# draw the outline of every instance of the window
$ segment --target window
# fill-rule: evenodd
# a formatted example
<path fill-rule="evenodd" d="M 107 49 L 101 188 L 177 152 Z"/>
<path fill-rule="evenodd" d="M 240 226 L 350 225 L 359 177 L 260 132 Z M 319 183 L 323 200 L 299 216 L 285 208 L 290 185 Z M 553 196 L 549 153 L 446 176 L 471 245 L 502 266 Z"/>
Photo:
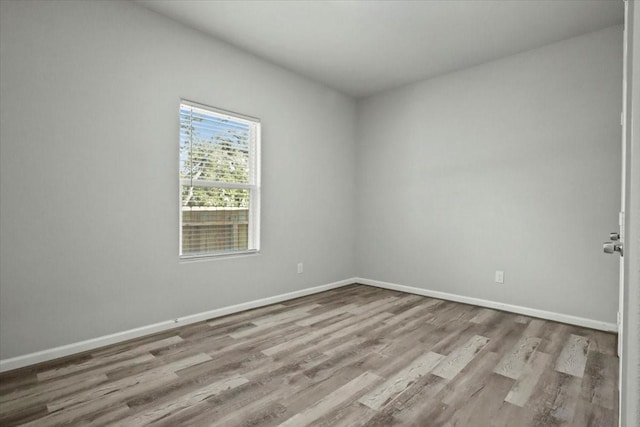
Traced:
<path fill-rule="evenodd" d="M 259 251 L 259 223 L 260 189 L 259 181 L 260 149 L 260 123 L 257 119 L 185 101 L 180 103 L 180 159 L 179 166 L 180 188 L 180 258 L 191 258 L 253 252 Z"/>

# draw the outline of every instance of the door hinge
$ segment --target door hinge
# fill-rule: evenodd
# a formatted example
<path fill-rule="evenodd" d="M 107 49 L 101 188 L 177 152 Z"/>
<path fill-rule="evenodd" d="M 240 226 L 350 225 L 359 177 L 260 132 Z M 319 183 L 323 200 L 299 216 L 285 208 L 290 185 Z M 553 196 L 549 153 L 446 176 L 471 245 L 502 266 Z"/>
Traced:
<path fill-rule="evenodd" d="M 620 325 L 621 323 L 621 314 L 618 310 L 617 315 L 617 325 Z"/>

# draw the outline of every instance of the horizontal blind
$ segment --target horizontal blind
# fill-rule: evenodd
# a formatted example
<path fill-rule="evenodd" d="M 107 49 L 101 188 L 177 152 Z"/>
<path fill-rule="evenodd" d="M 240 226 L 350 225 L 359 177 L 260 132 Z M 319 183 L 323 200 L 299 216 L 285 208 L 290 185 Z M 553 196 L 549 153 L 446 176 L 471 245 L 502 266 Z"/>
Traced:
<path fill-rule="evenodd" d="M 240 116 L 183 102 L 180 106 L 180 154 L 181 212 L 181 256 L 203 256 L 251 250 L 257 250 L 258 217 L 257 213 L 259 200 L 257 143 L 259 134 L 259 122 Z"/>
<path fill-rule="evenodd" d="M 212 111 L 208 112 L 182 103 L 180 109 L 180 146 L 181 154 L 180 175 L 182 180 L 239 183 L 249 183 L 249 168 L 252 128 L 254 124 L 223 116 Z"/>

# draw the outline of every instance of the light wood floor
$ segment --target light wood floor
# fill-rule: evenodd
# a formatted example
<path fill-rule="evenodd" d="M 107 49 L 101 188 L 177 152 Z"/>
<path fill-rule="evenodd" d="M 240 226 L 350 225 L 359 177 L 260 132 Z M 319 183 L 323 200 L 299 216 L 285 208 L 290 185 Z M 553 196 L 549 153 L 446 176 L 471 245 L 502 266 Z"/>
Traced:
<path fill-rule="evenodd" d="M 617 426 L 617 404 L 618 360 L 615 355 L 616 335 L 477 307 L 359 285 L 355 285 L 176 329 L 165 333 L 94 351 L 77 357 L 0 375 L 0 425 L 115 425 L 318 426 L 383 426 L 402 425 L 427 426 Z"/>

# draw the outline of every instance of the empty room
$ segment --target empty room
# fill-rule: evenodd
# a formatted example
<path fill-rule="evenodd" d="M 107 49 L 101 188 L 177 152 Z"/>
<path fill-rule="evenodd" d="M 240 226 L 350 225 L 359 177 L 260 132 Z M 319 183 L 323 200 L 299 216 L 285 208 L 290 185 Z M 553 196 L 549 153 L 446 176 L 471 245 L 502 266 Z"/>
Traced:
<path fill-rule="evenodd" d="M 249 1 L 203 0 L 0 0 L 0 426 L 161 426 L 638 426 L 640 392 L 640 8 L 634 0 Z"/>

